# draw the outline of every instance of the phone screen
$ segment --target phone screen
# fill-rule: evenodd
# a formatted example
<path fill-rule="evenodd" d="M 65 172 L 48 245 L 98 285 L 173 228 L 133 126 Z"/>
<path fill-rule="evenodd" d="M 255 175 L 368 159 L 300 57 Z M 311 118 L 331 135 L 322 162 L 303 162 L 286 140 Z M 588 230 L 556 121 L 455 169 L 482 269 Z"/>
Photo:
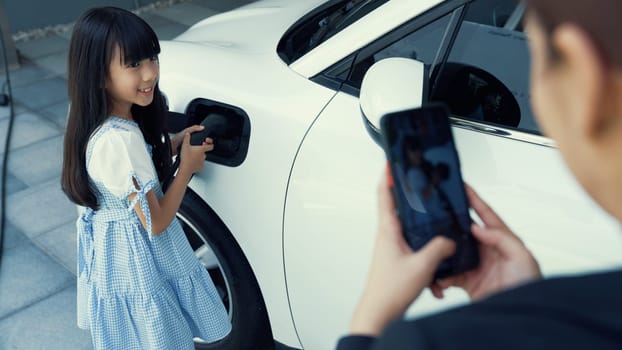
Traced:
<path fill-rule="evenodd" d="M 426 107 L 388 114 L 380 122 L 385 141 L 385 149 L 392 173 L 394 198 L 405 238 L 413 250 L 418 250 L 436 235 L 443 235 L 457 242 L 456 254 L 442 263 L 436 273 L 438 278 L 468 270 L 478 265 L 477 244 L 470 231 L 471 222 L 468 203 L 460 170 L 460 166 L 449 123 L 448 113 L 442 105 L 431 105 Z"/>

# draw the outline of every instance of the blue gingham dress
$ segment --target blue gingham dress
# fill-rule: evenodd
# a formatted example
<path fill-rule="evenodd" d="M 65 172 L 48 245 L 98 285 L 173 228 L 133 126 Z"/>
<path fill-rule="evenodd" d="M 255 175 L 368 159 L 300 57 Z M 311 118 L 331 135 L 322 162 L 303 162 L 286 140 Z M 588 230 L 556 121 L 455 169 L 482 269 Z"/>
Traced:
<path fill-rule="evenodd" d="M 110 117 L 90 138 L 87 149 L 87 169 L 91 183 L 97 191 L 99 210 L 84 209 L 77 221 L 78 237 L 78 278 L 77 319 L 79 328 L 90 329 L 95 349 L 194 349 L 193 336 L 211 342 L 223 338 L 232 330 L 229 317 L 208 274 L 196 258 L 176 218 L 165 231 L 157 235 L 151 235 L 151 217 L 145 195 L 152 189 L 159 198 L 163 196 L 150 155 L 150 151 L 137 124 L 117 117 Z M 143 227 L 134 208 L 138 202 L 147 220 L 148 231 Z M 132 193 L 138 193 L 131 204 L 127 196 Z"/>

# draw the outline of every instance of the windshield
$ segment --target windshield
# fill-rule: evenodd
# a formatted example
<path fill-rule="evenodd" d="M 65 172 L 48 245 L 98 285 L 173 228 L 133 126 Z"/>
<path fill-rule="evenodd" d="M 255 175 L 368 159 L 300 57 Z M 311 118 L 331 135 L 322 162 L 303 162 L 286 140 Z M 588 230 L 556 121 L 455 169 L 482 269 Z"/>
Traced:
<path fill-rule="evenodd" d="M 285 35 L 279 44 L 277 50 L 282 59 L 289 64 L 313 49 L 337 33 L 389 0 L 342 0 L 328 2 L 310 13 L 292 27 Z"/>

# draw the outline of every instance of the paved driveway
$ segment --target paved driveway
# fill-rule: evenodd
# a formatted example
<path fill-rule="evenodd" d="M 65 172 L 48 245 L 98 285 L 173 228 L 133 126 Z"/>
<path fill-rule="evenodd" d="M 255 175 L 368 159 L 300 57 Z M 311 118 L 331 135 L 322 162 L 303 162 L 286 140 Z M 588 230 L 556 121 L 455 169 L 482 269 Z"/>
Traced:
<path fill-rule="evenodd" d="M 67 73 L 66 64 L 70 33 L 66 32 L 16 44 L 21 56 L 21 67 L 10 74 L 13 90 L 16 114 L 11 142 L 7 184 L 7 226 L 3 259 L 0 271 L 0 349 L 41 349 L 52 350 L 91 349 L 90 334 L 77 328 L 75 316 L 76 240 L 75 228 L 76 210 L 60 190 L 60 179 L 62 160 L 62 142 L 68 103 L 67 94 Z M 192 0 L 153 10 L 146 10 L 140 13 L 153 27 L 160 39 L 171 39 L 199 20 L 217 13 L 240 6 L 253 0 Z M 9 110 L 5 106 L 0 109 L 0 148 L 5 144 Z"/>

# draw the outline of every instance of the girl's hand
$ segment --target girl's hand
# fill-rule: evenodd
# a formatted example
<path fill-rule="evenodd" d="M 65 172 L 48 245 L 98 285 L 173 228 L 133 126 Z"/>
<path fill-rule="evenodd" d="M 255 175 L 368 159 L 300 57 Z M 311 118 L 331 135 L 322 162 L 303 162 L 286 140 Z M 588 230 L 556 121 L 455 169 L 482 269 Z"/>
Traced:
<path fill-rule="evenodd" d="M 178 155 L 177 154 L 178 150 L 183 141 L 184 135 L 187 133 L 191 134 L 198 131 L 202 131 L 205 127 L 201 125 L 193 125 L 191 126 L 186 128 L 174 135 L 171 139 L 172 156 Z"/>
<path fill-rule="evenodd" d="M 402 315 L 423 289 L 429 286 L 439 263 L 454 253 L 455 245 L 453 241 L 444 237 L 436 237 L 417 252 L 413 252 L 403 237 L 401 225 L 395 213 L 392 195 L 385 174 L 378 189 L 379 203 L 379 224 L 371 266 L 366 287 L 352 319 L 350 330 L 352 334 L 378 335 L 390 321 Z"/>
<path fill-rule="evenodd" d="M 181 157 L 179 169 L 179 172 L 183 172 L 189 175 L 201 171 L 204 165 L 206 156 L 205 153 L 214 149 L 214 145 L 212 139 L 208 138 L 200 145 L 194 146 L 190 144 L 190 133 L 186 133 L 183 137 L 181 152 Z"/>
<path fill-rule="evenodd" d="M 497 292 L 523 284 L 541 278 L 541 273 L 537 262 L 523 243 L 507 226 L 498 216 L 477 194 L 470 186 L 466 185 L 467 195 L 471 206 L 482 220 L 484 224 L 483 227 L 476 224 L 471 225 L 472 233 L 479 242 L 480 264 L 476 269 L 435 282 L 431 287 L 433 294 L 438 298 L 442 298 L 443 290 L 451 286 L 457 286 L 463 288 L 469 295 L 472 300 L 478 300 Z"/>

